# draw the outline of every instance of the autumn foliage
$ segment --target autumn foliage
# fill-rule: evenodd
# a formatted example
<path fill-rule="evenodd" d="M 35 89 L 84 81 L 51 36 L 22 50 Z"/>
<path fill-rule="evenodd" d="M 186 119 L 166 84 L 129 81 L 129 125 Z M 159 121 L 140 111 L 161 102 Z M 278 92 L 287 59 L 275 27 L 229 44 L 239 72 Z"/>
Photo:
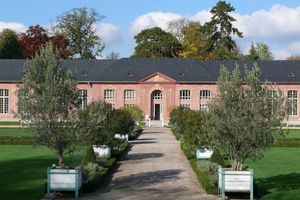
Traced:
<path fill-rule="evenodd" d="M 26 32 L 19 35 L 19 39 L 18 40 L 21 46 L 22 52 L 22 57 L 25 58 L 30 58 L 34 57 L 35 54 L 40 51 L 41 47 L 48 42 L 52 43 L 54 48 L 56 48 L 59 53 L 61 58 L 66 59 L 69 55 L 69 53 L 67 49 L 68 45 L 68 41 L 66 40 L 64 36 L 60 35 L 48 36 L 47 32 L 44 28 L 39 25 L 34 25 L 36 26 L 30 26 Z"/>

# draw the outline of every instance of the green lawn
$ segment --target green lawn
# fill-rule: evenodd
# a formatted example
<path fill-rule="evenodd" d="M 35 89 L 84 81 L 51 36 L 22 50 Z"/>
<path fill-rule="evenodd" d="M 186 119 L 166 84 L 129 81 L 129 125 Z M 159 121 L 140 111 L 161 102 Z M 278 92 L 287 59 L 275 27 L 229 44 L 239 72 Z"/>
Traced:
<path fill-rule="evenodd" d="M 290 148 L 279 147 L 273 148 L 265 152 L 264 157 L 256 162 L 248 161 L 247 164 L 250 168 L 254 169 L 254 175 L 256 179 L 258 196 L 262 199 L 279 199 L 283 200 L 294 199 L 298 198 L 300 195 L 300 148 Z"/>
<path fill-rule="evenodd" d="M 34 149 L 29 145 L 0 145 L 0 188 L 1 200 L 36 200 L 41 198 L 45 193 L 45 185 L 47 178 L 46 169 L 53 163 L 57 163 L 57 156 L 53 152 L 46 148 L 38 148 Z M 66 158 L 66 164 L 73 165 L 79 163 L 85 151 L 79 151 L 71 155 Z"/>
<path fill-rule="evenodd" d="M 32 136 L 32 133 L 30 129 L 26 128 L 0 128 L 0 136 Z"/>
<path fill-rule="evenodd" d="M 300 138 L 300 128 L 299 130 L 297 129 L 290 129 L 288 135 L 285 137 L 290 138 Z"/>

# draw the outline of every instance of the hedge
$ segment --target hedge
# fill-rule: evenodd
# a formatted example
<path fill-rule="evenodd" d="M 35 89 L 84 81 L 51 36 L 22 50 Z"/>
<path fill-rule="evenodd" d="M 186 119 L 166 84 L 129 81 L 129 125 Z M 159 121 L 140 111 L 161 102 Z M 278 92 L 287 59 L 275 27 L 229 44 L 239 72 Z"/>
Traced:
<path fill-rule="evenodd" d="M 32 145 L 34 140 L 34 138 L 29 136 L 0 136 L 0 145 Z"/>
<path fill-rule="evenodd" d="M 300 147 L 300 138 L 282 138 L 284 139 L 280 139 L 271 147 Z"/>

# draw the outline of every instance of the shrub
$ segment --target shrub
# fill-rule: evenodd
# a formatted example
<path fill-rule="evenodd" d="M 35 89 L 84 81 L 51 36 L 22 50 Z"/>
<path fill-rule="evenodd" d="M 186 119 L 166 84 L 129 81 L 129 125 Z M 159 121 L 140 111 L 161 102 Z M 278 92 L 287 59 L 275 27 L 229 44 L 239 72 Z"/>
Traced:
<path fill-rule="evenodd" d="M 100 167 L 97 163 L 89 162 L 84 166 L 83 167 L 83 183 L 85 183 L 85 184 L 91 181 L 96 178 L 99 174 L 100 170 L 104 168 L 102 167 Z"/>
<path fill-rule="evenodd" d="M 181 148 L 188 160 L 189 159 L 195 158 L 195 152 L 191 151 L 189 147 L 188 148 L 187 144 L 183 143 L 181 143 Z"/>
<path fill-rule="evenodd" d="M 133 119 L 137 122 L 141 121 L 143 117 L 144 113 L 142 109 L 138 106 L 137 105 L 133 105 L 131 106 L 123 108 L 130 113 Z"/>
<path fill-rule="evenodd" d="M 130 113 L 126 110 L 120 109 L 116 109 L 111 112 L 108 117 L 108 122 L 107 127 L 109 131 L 115 134 L 117 133 L 122 134 L 128 133 L 131 132 L 134 127 L 135 123 L 135 122 Z"/>
<path fill-rule="evenodd" d="M 185 116 L 190 109 L 186 107 L 180 106 L 179 106 L 175 108 L 170 112 L 170 117 L 169 124 L 173 131 L 178 134 L 182 134 L 184 129 L 185 121 Z"/>
<path fill-rule="evenodd" d="M 218 150 L 214 150 L 214 151 L 210 159 L 210 161 L 218 164 L 222 166 L 222 167 L 226 167 L 225 166 L 224 160 L 222 156 Z"/>
<path fill-rule="evenodd" d="M 199 160 L 196 162 L 197 164 L 198 169 L 202 171 L 208 176 L 209 182 L 211 186 L 217 186 L 218 182 L 218 169 L 219 165 L 216 163 L 210 161 L 204 160 Z"/>
<path fill-rule="evenodd" d="M 106 129 L 107 124 L 107 120 L 108 116 L 111 111 L 110 105 L 102 101 L 94 101 L 88 105 L 83 109 L 78 109 L 76 113 L 76 125 L 75 129 L 79 145 L 110 145 L 114 138 L 114 134 L 113 134 Z"/>
<path fill-rule="evenodd" d="M 143 130 L 140 126 L 136 125 L 135 125 L 133 129 L 129 134 L 129 140 L 133 140 L 137 139 L 140 134 L 141 134 Z"/>
<path fill-rule="evenodd" d="M 90 147 L 86 152 L 86 153 L 82 162 L 83 167 L 84 166 L 91 162 L 92 163 L 96 162 L 96 160 L 97 158 L 93 149 L 93 147 Z"/>
<path fill-rule="evenodd" d="M 198 167 L 197 162 L 201 162 L 194 159 L 191 159 L 190 162 L 191 165 L 193 170 L 196 174 L 199 181 L 206 192 L 210 194 L 217 194 L 218 192 L 218 187 L 214 184 L 211 183 L 214 181 L 210 181 L 215 179 L 213 178 L 209 178 L 209 176 L 203 171 Z"/>

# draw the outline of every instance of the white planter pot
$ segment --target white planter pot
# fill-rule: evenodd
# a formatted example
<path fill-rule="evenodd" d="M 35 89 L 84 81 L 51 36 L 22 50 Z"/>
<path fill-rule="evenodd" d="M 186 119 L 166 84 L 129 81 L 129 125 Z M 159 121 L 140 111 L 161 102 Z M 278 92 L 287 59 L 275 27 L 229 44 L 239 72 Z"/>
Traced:
<path fill-rule="evenodd" d="M 196 151 L 196 158 L 199 159 L 210 159 L 213 153 L 213 150 L 207 149 L 203 148 L 205 149 L 197 148 Z"/>
<path fill-rule="evenodd" d="M 235 171 L 228 169 L 226 169 L 219 167 L 218 174 L 218 185 L 221 195 L 222 193 L 222 198 L 223 200 L 225 196 L 225 192 L 249 192 L 250 194 L 250 199 L 253 199 L 253 170 L 251 169 L 243 171 Z"/>
<path fill-rule="evenodd" d="M 129 135 L 127 134 L 115 134 L 115 139 L 119 139 L 124 140 L 127 142 L 128 142 Z"/>
<path fill-rule="evenodd" d="M 75 197 L 77 200 L 79 191 L 81 189 L 82 185 L 82 173 L 81 169 L 56 169 L 48 168 L 48 195 L 50 198 L 50 191 L 75 191 Z"/>
<path fill-rule="evenodd" d="M 105 157 L 110 158 L 111 156 L 111 148 L 107 145 L 94 145 L 92 146 L 94 151 L 98 158 L 99 157 Z"/>

